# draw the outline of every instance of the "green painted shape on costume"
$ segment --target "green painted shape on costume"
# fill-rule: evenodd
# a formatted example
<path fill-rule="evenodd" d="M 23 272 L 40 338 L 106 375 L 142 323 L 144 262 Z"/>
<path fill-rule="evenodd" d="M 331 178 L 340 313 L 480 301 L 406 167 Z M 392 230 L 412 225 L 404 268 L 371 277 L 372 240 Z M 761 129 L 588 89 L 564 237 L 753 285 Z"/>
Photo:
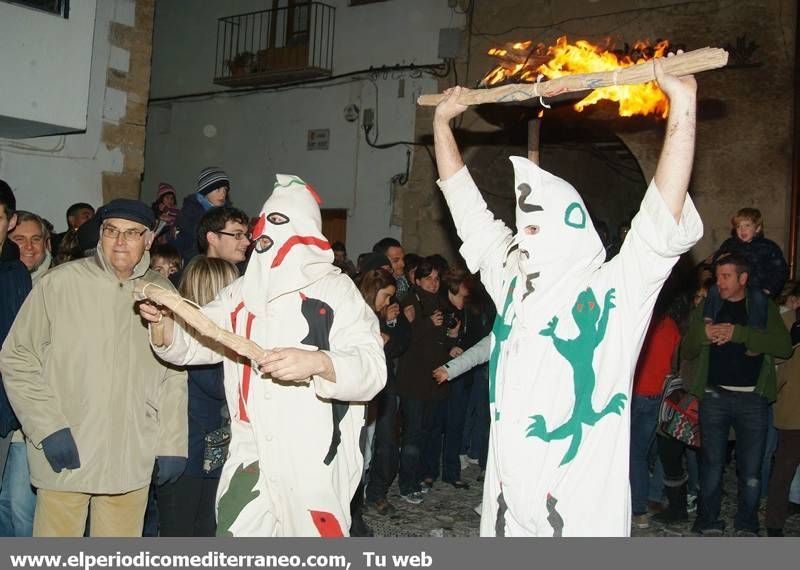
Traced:
<path fill-rule="evenodd" d="M 564 221 L 566 225 L 578 229 L 582 229 L 586 227 L 587 215 L 581 204 L 577 202 L 572 202 L 567 208 L 565 212 L 565 217 Z M 576 208 L 580 214 L 579 221 L 572 221 L 571 219 Z"/>
<path fill-rule="evenodd" d="M 307 184 L 303 180 L 296 176 L 292 176 L 289 181 L 285 184 L 281 184 L 276 180 L 273 188 L 283 187 L 284 188 L 288 187 L 294 184 L 300 184 L 304 186 Z"/>
<path fill-rule="evenodd" d="M 239 515 L 247 505 L 260 495 L 260 491 L 254 489 L 260 474 L 258 461 L 245 467 L 244 464 L 238 466 L 230 481 L 227 489 L 218 502 L 218 523 L 216 535 L 220 537 L 230 537 L 234 534 L 229 530 Z"/>
<path fill-rule="evenodd" d="M 596 412 L 592 407 L 592 398 L 596 384 L 596 378 L 593 366 L 593 358 L 595 350 L 603 340 L 605 335 L 610 311 L 615 307 L 614 303 L 615 289 L 611 288 L 606 292 L 602 314 L 591 287 L 581 292 L 572 308 L 572 314 L 579 331 L 578 337 L 570 340 L 560 339 L 555 332 L 559 317 L 554 316 L 545 328 L 538 334 L 551 337 L 558 353 L 568 361 L 573 370 L 575 401 L 572 415 L 565 423 L 551 431 L 547 430 L 543 415 L 533 415 L 529 418 L 533 420 L 527 430 L 527 437 L 537 437 L 547 442 L 572 437 L 571 443 L 560 465 L 564 465 L 572 460 L 576 455 L 582 439 L 583 425 L 592 426 L 609 412 L 620 415 L 628 396 L 621 392 L 613 395 L 602 411 Z"/>
<path fill-rule="evenodd" d="M 496 379 L 498 363 L 502 345 L 508 338 L 512 328 L 511 324 L 505 325 L 505 318 L 509 308 L 513 300 L 513 293 L 517 279 L 515 276 L 510 283 L 505 303 L 501 314 L 497 315 L 494 321 L 492 329 L 492 334 L 495 340 L 494 347 L 490 354 L 489 365 L 489 401 L 490 405 L 495 403 L 496 399 Z M 499 420 L 499 411 L 495 410 L 495 420 Z"/>

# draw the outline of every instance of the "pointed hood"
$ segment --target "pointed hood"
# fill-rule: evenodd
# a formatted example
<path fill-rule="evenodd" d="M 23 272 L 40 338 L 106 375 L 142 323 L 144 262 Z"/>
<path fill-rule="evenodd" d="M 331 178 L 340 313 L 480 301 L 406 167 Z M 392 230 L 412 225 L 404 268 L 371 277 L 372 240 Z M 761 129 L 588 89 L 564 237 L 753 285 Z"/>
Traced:
<path fill-rule="evenodd" d="M 283 294 L 300 290 L 329 273 L 339 273 L 338 269 L 332 264 L 334 258 L 331 246 L 321 231 L 320 197 L 312 187 L 297 176 L 278 174 L 272 194 L 264 204 L 257 223 L 253 229 L 254 248 L 243 278 L 243 295 L 245 305 L 250 312 L 259 316 L 264 316 L 268 302 Z"/>
<path fill-rule="evenodd" d="M 589 276 L 601 266 L 605 259 L 605 251 L 592 223 L 582 198 L 570 184 L 542 169 L 526 158 L 511 157 L 515 175 L 516 217 L 516 233 L 515 242 L 519 249 L 519 278 L 515 296 L 518 314 L 524 314 L 526 322 L 536 326 L 540 320 L 545 324 L 553 309 L 574 301 L 578 291 L 586 285 Z"/>

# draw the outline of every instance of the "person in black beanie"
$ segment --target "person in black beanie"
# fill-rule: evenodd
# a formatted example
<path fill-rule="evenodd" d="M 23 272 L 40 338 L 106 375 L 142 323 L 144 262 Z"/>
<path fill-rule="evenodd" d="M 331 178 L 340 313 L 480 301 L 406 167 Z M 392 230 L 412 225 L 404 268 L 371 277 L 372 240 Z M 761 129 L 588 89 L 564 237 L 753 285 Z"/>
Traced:
<path fill-rule="evenodd" d="M 197 188 L 195 193 L 190 195 L 185 198 L 180 212 L 177 219 L 177 237 L 172 244 L 179 250 L 185 264 L 199 253 L 196 234 L 200 219 L 209 209 L 225 205 L 230 188 L 230 181 L 228 175 L 218 167 L 206 167 L 200 173 L 197 180 Z"/>

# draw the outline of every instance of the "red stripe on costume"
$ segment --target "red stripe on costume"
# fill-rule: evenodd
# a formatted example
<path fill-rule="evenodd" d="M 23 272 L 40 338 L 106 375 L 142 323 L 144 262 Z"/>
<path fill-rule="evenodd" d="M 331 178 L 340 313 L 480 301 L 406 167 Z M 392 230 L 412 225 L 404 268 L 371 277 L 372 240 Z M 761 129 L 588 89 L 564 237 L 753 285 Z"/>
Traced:
<path fill-rule="evenodd" d="M 249 418 L 246 411 L 246 404 L 248 399 L 250 379 L 252 371 L 250 360 L 246 360 L 248 361 L 244 364 L 242 382 L 240 387 L 239 400 L 239 419 L 244 422 L 249 422 Z M 248 312 L 246 327 L 246 338 L 250 339 L 252 325 L 255 315 Z"/>
<path fill-rule="evenodd" d="M 340 524 L 333 514 L 328 512 L 309 510 L 313 521 L 321 537 L 326 538 L 335 538 L 344 536 Z"/>
<path fill-rule="evenodd" d="M 240 303 L 234 310 L 230 315 L 232 327 L 232 331 L 236 334 L 236 328 L 237 318 L 238 314 L 240 311 L 244 306 L 244 302 L 240 302 Z"/>
<path fill-rule="evenodd" d="M 306 184 L 306 189 L 310 192 L 317 203 L 320 206 L 323 202 L 321 198 L 314 188 L 310 184 Z"/>
<path fill-rule="evenodd" d="M 259 217 L 258 221 L 253 228 L 251 235 L 251 239 L 255 240 L 262 236 L 265 227 L 266 221 L 265 215 L 262 213 Z"/>
<path fill-rule="evenodd" d="M 272 268 L 279 266 L 283 261 L 290 249 L 296 245 L 312 245 L 318 247 L 323 250 L 327 250 L 331 249 L 331 244 L 326 239 L 322 239 L 312 236 L 292 236 L 281 247 L 271 265 Z"/>

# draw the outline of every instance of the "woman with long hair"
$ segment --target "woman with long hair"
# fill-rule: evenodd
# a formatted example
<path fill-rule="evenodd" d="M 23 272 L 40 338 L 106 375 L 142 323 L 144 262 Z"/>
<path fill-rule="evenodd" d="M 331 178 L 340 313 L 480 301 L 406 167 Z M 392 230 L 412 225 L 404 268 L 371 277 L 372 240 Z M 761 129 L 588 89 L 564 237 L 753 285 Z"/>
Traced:
<path fill-rule="evenodd" d="M 365 472 L 368 466 L 370 470 L 370 501 L 380 513 L 377 505 L 380 499 L 386 504 L 385 495 L 397 469 L 397 446 L 395 434 L 397 405 L 391 401 L 394 397 L 392 365 L 387 365 L 387 383 L 383 390 L 371 401 L 368 417 L 368 426 L 374 417 L 374 430 L 368 430 L 368 438 L 365 454 Z M 379 319 L 387 362 L 391 364 L 391 359 L 394 355 L 394 349 L 398 344 L 395 333 L 400 331 L 396 325 L 399 307 L 394 300 L 396 289 L 395 279 L 388 270 L 378 267 L 363 271 L 355 281 L 365 301 L 375 312 Z M 364 501 L 364 481 L 362 480 L 351 502 L 351 521 L 350 536 L 372 536 L 372 532 L 363 520 L 362 513 Z M 377 486 L 382 488 L 377 499 L 374 497 Z M 394 320 L 393 326 L 389 326 L 388 321 Z M 370 254 L 375 257 L 381 254 Z"/>
<path fill-rule="evenodd" d="M 186 469 L 174 484 L 167 483 L 157 489 L 160 536 L 216 536 L 215 499 L 222 466 L 209 463 L 206 451 L 207 435 L 215 433 L 223 426 L 223 411 L 226 407 L 222 363 L 218 365 L 188 366 L 188 414 L 189 418 L 188 457 Z M 211 302 L 222 289 L 239 277 L 237 267 L 223 259 L 201 256 L 194 257 L 184 270 L 179 287 L 180 294 L 185 298 L 202 306 Z"/>
<path fill-rule="evenodd" d="M 434 428 L 438 409 L 448 396 L 448 384 L 436 384 L 431 377 L 431 371 L 449 360 L 449 353 L 458 330 L 458 324 L 448 323 L 451 327 L 445 326 L 445 315 L 443 299 L 439 294 L 440 278 L 435 260 L 424 258 L 416 268 L 410 292 L 404 300 L 404 304 L 414 307 L 409 349 L 400 357 L 397 375 L 397 387 L 401 402 L 401 410 L 403 425 L 399 480 L 401 498 L 412 504 L 419 504 L 433 484 L 438 464 L 437 453 L 431 444 L 431 435 Z"/>

